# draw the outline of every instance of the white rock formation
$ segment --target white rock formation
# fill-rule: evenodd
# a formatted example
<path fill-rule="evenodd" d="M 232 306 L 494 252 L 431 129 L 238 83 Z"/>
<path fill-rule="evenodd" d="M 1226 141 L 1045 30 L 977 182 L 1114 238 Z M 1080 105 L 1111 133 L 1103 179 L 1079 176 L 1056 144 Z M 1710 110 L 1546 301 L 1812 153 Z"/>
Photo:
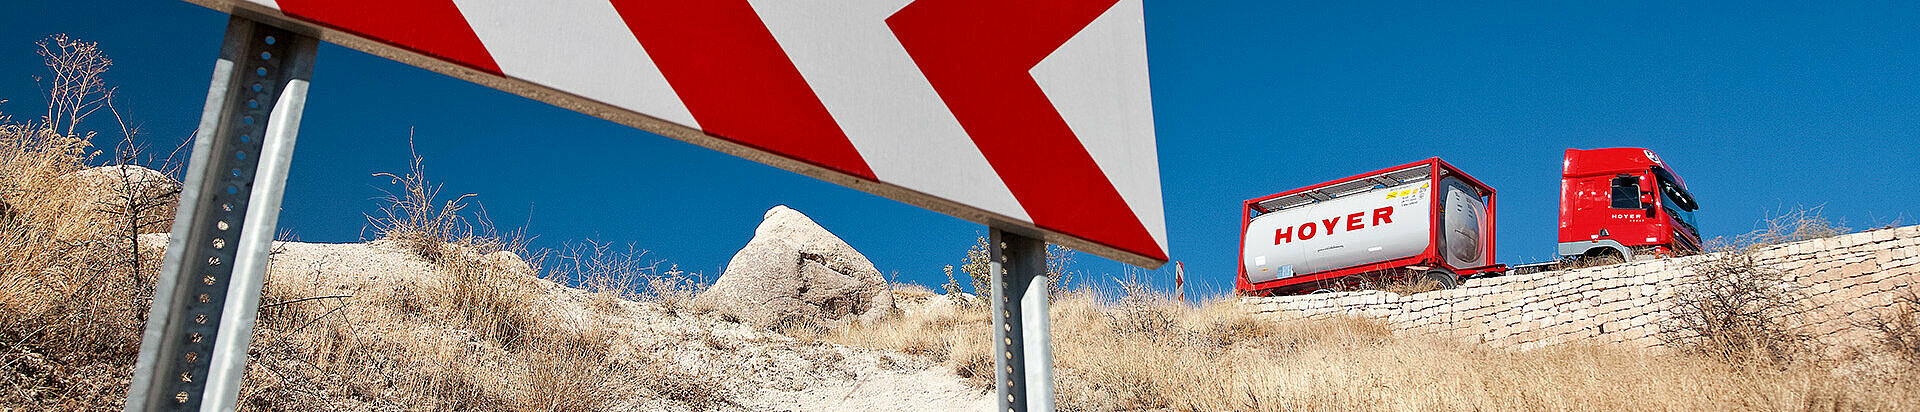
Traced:
<path fill-rule="evenodd" d="M 749 243 L 734 256 L 723 273 L 709 289 L 696 298 L 695 303 L 735 317 L 745 322 L 766 326 L 789 322 L 837 322 L 852 319 L 871 321 L 887 314 L 895 307 L 888 283 L 870 261 L 845 242 L 799 212 L 784 206 L 776 206 L 768 211 Z"/>

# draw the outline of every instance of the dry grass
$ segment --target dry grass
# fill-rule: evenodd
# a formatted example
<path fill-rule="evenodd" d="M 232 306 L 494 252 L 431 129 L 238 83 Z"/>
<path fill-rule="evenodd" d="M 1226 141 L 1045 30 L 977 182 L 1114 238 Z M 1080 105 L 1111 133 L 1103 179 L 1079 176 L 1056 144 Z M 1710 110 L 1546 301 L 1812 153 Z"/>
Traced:
<path fill-rule="evenodd" d="M 827 331 L 820 339 L 834 343 L 891 350 L 926 357 L 952 367 L 957 375 L 981 387 L 990 384 L 993 376 L 992 368 L 990 327 L 992 322 L 987 311 L 977 305 L 954 303 L 959 307 L 973 309 L 931 312 L 885 318 L 876 323 L 857 323 Z"/>
<path fill-rule="evenodd" d="M 426 181 L 424 161 L 413 147 L 413 138 L 410 130 L 408 141 L 412 154 L 408 172 L 404 175 L 389 173 L 375 173 L 374 177 L 389 177 L 392 184 L 400 186 L 399 194 L 389 191 L 384 200 L 387 205 L 380 208 L 380 216 L 368 215 L 369 225 L 382 239 L 396 241 L 431 262 L 441 262 L 449 259 L 448 252 L 457 251 L 447 247 L 452 244 L 470 245 L 479 249 L 506 250 L 509 246 L 496 236 L 486 236 L 476 232 L 474 225 L 461 212 L 468 206 L 465 201 L 476 194 L 468 193 L 440 203 L 440 186 Z"/>
<path fill-rule="evenodd" d="M 1553 268 L 1555 270 L 1569 270 L 1614 265 L 1624 263 L 1625 259 L 1613 254 L 1606 254 L 1598 256 L 1578 256 L 1562 259 L 1556 262 Z"/>
<path fill-rule="evenodd" d="M 152 293 L 159 254 L 142 252 L 136 235 L 166 223 L 147 207 L 171 202 L 172 191 L 139 189 L 162 185 L 163 177 L 121 175 L 119 184 L 102 184 L 93 178 L 78 176 L 101 153 L 89 143 L 94 134 L 78 127 L 87 116 L 102 107 L 111 108 L 112 89 L 99 77 L 112 65 L 96 44 L 55 34 L 37 44 L 50 73 L 41 84 L 49 99 L 48 113 L 35 121 L 20 122 L 0 113 L 0 404 L 72 409 L 88 405 L 119 405 Z M 138 153 L 124 152 L 121 159 L 138 158 Z"/>
<path fill-rule="evenodd" d="M 594 293 L 596 306 L 606 309 L 616 308 L 620 301 L 643 301 L 657 303 L 670 314 L 693 310 L 692 299 L 703 291 L 708 282 L 698 274 L 690 274 L 679 269 L 677 265 L 670 265 L 665 271 L 659 270 L 664 260 L 646 259 L 647 251 L 638 249 L 630 244 L 617 248 L 609 244 L 587 240 L 565 245 L 545 274 L 545 278 L 556 283 L 572 285 Z"/>
<path fill-rule="evenodd" d="M 1193 308 L 1134 284 L 1118 297 L 1106 297 L 1083 289 L 1054 300 L 1052 311 L 1058 401 L 1062 410 L 1404 410 L 1409 411 L 1492 410 L 1910 410 L 1920 406 L 1920 378 L 1891 380 L 1835 374 L 1835 365 L 1807 362 L 1776 369 L 1742 369 L 1702 356 L 1656 350 L 1570 345 L 1518 352 L 1431 338 L 1396 336 L 1386 324 L 1367 319 L 1304 319 L 1256 316 L 1235 299 L 1216 298 Z M 848 345 L 883 348 L 931 357 L 949 366 L 983 390 L 991 390 L 989 316 L 977 307 L 957 306 L 951 311 L 927 311 L 830 332 L 824 339 Z"/>
<path fill-rule="evenodd" d="M 603 315 L 569 311 L 556 300 L 568 295 L 557 285 L 537 277 L 542 260 L 526 261 L 521 236 L 499 234 L 465 212 L 466 195 L 443 202 L 416 156 L 405 176 L 388 174 L 400 188 L 372 224 L 385 240 L 417 255 L 431 271 L 429 276 L 382 275 L 380 281 L 334 279 L 320 273 L 282 273 L 278 261 L 269 273 L 241 406 L 248 410 L 625 410 L 664 406 L 699 410 L 730 405 L 729 394 L 710 377 L 688 373 L 668 359 L 612 355 L 620 340 Z M 101 153 L 89 143 L 94 135 L 79 126 L 84 118 L 102 108 L 112 113 L 112 89 L 98 78 L 111 64 L 94 44 L 55 35 L 40 45 L 50 67 L 48 115 L 24 123 L 0 113 L 0 409 L 47 410 L 117 409 L 125 394 L 164 244 L 140 244 L 141 233 L 165 232 L 178 191 L 167 178 L 179 169 L 162 165 L 158 174 L 128 167 L 88 169 Z M 675 270 L 629 294 L 631 269 L 610 256 L 573 256 L 565 276 L 579 275 L 612 301 L 631 299 L 683 300 L 698 289 Z M 143 159 L 137 150 L 122 150 L 110 160 L 127 165 Z M 123 149 L 137 148 L 136 133 L 123 127 Z"/>
<path fill-rule="evenodd" d="M 476 230 L 461 213 L 462 202 L 437 202 L 416 159 L 413 172 L 396 179 L 403 192 L 376 222 L 388 243 L 416 253 L 433 271 L 428 277 L 393 276 L 345 289 L 316 273 L 288 274 L 270 270 L 242 401 L 245 410 L 625 410 L 664 406 L 696 410 L 730 406 L 729 394 L 711 377 L 687 372 L 669 359 L 612 356 L 617 333 L 601 315 L 577 316 L 558 304 L 559 286 L 537 277 L 540 261 L 524 262 L 518 237 L 496 235 L 482 222 Z M 114 209 L 120 204 L 171 206 L 173 192 L 136 190 L 133 201 L 96 195 L 70 175 L 86 168 L 92 152 L 85 138 L 54 133 L 46 124 L 0 120 L 0 250 L 0 407 L 39 410 L 115 409 L 123 401 L 163 245 L 137 245 L 138 232 L 155 228 L 151 213 Z M 634 292 L 621 279 L 637 274 L 611 256 L 572 256 L 565 276 L 581 276 L 614 306 L 627 299 L 685 301 L 697 290 L 694 281 L 672 270 Z"/>
<path fill-rule="evenodd" d="M 263 354 L 251 365 L 242 403 L 252 410 L 294 410 L 321 404 L 333 409 L 527 410 L 621 410 L 639 408 L 637 402 L 660 399 L 687 409 L 706 409 L 731 403 L 711 378 L 685 372 L 665 359 L 613 356 L 621 341 L 606 317 L 621 315 L 620 302 L 654 295 L 633 292 L 634 281 L 653 267 L 638 265 L 640 254 L 621 254 L 597 244 L 562 252 L 552 279 L 578 278 L 587 285 L 599 311 L 577 312 L 565 304 L 563 287 L 537 276 L 542 260 L 524 261 L 520 238 L 496 235 L 483 220 L 476 231 L 461 212 L 465 196 L 441 203 L 425 177 L 421 160 L 416 156 L 406 177 L 390 175 L 406 195 L 392 197 L 383 217 L 373 219 L 385 242 L 416 254 L 432 268 L 434 276 L 362 284 L 345 299 L 275 307 L 263 312 L 254 350 Z M 269 282 L 265 302 L 296 302 L 305 297 L 339 292 L 311 285 Z"/>
<path fill-rule="evenodd" d="M 1394 276 L 1375 274 L 1362 276 L 1361 281 L 1346 289 L 1357 290 L 1376 290 L 1403 295 L 1408 295 L 1446 289 L 1445 285 L 1438 280 L 1417 272 Z"/>

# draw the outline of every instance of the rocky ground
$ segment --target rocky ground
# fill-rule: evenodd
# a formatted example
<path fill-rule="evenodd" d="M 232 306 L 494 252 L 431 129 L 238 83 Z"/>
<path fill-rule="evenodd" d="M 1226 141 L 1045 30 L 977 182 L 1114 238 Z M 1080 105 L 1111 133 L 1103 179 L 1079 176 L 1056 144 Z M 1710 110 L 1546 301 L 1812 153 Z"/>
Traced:
<path fill-rule="evenodd" d="M 592 395 L 605 401 L 593 409 L 630 409 L 807 410 L 923 410 L 927 408 L 977 410 L 993 408 L 991 394 L 969 386 L 950 369 L 921 356 L 794 339 L 721 313 L 671 308 L 667 302 L 610 299 L 588 291 L 538 279 L 541 293 L 523 298 L 545 300 L 543 316 L 572 320 L 586 329 L 610 332 L 607 360 L 597 362 L 621 363 L 623 358 L 671 370 L 666 379 L 684 374 L 694 384 L 713 385 L 723 400 L 701 406 L 670 398 L 651 400 L 649 391 Z M 431 263 L 392 241 L 367 243 L 333 244 L 277 242 L 269 288 L 294 289 L 311 296 L 352 295 L 354 300 L 405 298 L 408 289 L 431 289 L 443 280 Z M 464 332 L 406 319 L 345 319 L 346 323 L 369 326 L 357 333 L 383 333 L 375 328 L 400 328 L 396 335 L 418 334 L 423 330 L 459 336 Z M 279 370 L 265 375 L 323 369 L 303 366 L 324 355 L 296 350 L 284 357 L 264 357 L 259 368 Z M 311 400 L 349 409 L 419 406 L 355 401 L 353 396 Z M 510 356 L 511 350 L 476 342 L 470 346 L 479 358 Z M 250 390 L 312 377 L 275 377 L 249 383 Z M 498 267 L 527 266 L 509 253 L 489 256 Z M 147 235 L 147 240 L 161 245 L 164 235 Z M 359 312 L 363 316 L 379 312 Z"/>

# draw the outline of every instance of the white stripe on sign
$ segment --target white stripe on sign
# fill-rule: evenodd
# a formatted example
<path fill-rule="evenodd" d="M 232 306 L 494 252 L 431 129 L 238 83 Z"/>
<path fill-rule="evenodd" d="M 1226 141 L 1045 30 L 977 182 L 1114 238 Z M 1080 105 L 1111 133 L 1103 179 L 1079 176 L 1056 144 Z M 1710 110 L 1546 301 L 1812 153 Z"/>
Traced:
<path fill-rule="evenodd" d="M 547 0 L 535 2 L 506 0 L 453 0 L 505 75 L 545 86 L 696 129 L 700 127 L 648 54 L 611 4 L 604 0 Z"/>
<path fill-rule="evenodd" d="M 257 4 L 271 8 L 277 10 L 281 9 L 280 8 L 275 0 L 248 0 L 249 2 Z"/>
<path fill-rule="evenodd" d="M 1159 177 L 1152 117 L 1143 15 L 1141 0 L 1121 0 L 1029 71 L 1063 118 L 1162 250 L 1167 249 L 1166 228 Z"/>
<path fill-rule="evenodd" d="M 1024 221 L 1031 219 L 926 79 L 884 21 L 912 0 L 749 0 L 757 13 L 823 104 L 880 180 Z"/>

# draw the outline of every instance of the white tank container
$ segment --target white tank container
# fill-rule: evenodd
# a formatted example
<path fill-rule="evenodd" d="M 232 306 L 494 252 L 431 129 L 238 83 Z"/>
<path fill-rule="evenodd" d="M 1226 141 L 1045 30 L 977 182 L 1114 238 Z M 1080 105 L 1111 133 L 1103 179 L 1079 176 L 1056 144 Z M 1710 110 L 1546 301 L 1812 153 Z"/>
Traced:
<path fill-rule="evenodd" d="M 1380 188 L 1280 210 L 1250 219 L 1243 243 L 1242 258 L 1249 282 L 1257 283 L 1421 255 L 1436 241 L 1441 245 L 1434 250 L 1452 267 L 1461 268 L 1485 266 L 1485 202 L 1466 184 L 1448 176 L 1439 183 L 1444 193 L 1441 217 L 1435 220 L 1431 215 L 1433 180 L 1426 179 Z"/>

